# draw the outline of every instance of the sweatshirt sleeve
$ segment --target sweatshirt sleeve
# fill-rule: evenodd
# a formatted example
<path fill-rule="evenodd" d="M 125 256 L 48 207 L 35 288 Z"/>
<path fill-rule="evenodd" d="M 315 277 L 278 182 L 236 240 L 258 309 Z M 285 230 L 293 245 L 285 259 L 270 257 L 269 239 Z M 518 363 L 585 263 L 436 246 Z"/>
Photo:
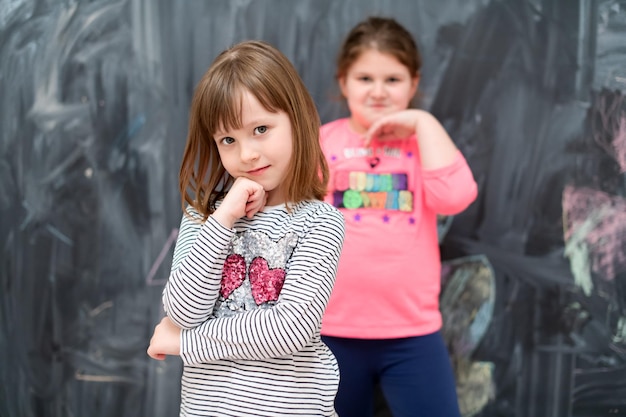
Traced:
<path fill-rule="evenodd" d="M 163 292 L 163 304 L 168 317 L 178 326 L 183 329 L 194 328 L 207 320 L 212 313 L 214 306 L 219 294 L 223 264 L 226 258 L 228 245 L 235 232 L 223 226 L 210 216 L 203 225 L 183 216 L 174 253 L 171 273 Z"/>
<path fill-rule="evenodd" d="M 477 186 L 470 168 L 467 163 L 461 152 L 459 151 L 454 161 L 448 166 L 432 170 L 423 171 L 425 204 L 434 211 L 439 214 L 446 215 L 452 215 L 460 213 L 468 207 L 477 197 Z"/>
<path fill-rule="evenodd" d="M 334 284 L 336 272 L 345 232 L 343 216 L 336 209 L 320 213 L 312 219 L 305 237 L 299 242 L 292 255 L 284 284 L 277 302 L 273 307 L 265 309 L 256 309 L 233 316 L 214 318 L 193 329 L 183 330 L 181 334 L 181 358 L 186 365 L 204 363 L 224 359 L 242 359 L 255 360 L 286 355 L 300 350 L 311 342 L 314 336 L 319 333 L 322 317 Z"/>

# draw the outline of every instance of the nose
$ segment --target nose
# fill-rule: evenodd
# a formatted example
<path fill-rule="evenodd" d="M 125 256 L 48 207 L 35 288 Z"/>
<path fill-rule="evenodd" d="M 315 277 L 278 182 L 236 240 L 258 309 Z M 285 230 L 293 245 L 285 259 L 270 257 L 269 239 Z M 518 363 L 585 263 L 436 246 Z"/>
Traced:
<path fill-rule="evenodd" d="M 372 88 L 371 92 L 372 96 L 377 97 L 381 97 L 385 96 L 386 92 L 386 88 L 385 87 L 384 82 L 379 81 L 372 83 Z"/>
<path fill-rule="evenodd" d="M 250 141 L 246 141 L 241 145 L 240 152 L 240 157 L 243 162 L 252 162 L 258 159 L 260 155 L 259 151 L 254 144 L 254 140 Z"/>

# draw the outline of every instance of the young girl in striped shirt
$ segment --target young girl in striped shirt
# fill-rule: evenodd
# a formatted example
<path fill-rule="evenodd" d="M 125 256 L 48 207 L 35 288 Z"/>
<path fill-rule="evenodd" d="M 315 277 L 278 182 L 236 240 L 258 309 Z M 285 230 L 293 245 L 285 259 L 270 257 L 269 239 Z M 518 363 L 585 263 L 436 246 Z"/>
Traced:
<path fill-rule="evenodd" d="M 312 98 L 289 60 L 273 46 L 259 41 L 246 41 L 227 49 L 217 57 L 196 88 L 192 104 L 188 136 L 180 173 L 180 188 L 184 213 L 174 254 L 171 273 L 163 293 L 166 316 L 156 327 L 148 349 L 150 357 L 163 360 L 166 355 L 180 355 L 184 363 L 180 416 L 336 416 L 333 405 L 339 378 L 337 362 L 320 337 L 321 319 L 333 287 L 344 236 L 344 219 L 336 208 L 322 201 L 326 192 L 328 168 L 319 144 L 319 117 Z"/>

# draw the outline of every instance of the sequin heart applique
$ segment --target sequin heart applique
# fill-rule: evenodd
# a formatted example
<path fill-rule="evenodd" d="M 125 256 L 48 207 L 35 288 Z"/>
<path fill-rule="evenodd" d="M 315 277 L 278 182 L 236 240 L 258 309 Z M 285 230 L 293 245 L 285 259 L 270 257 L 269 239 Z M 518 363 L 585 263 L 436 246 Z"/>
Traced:
<path fill-rule="evenodd" d="M 252 290 L 252 294 L 255 302 L 259 305 L 269 301 L 274 301 L 278 300 L 279 295 L 284 283 L 285 277 L 285 270 L 281 268 L 270 269 L 266 260 L 260 257 L 256 257 L 252 262 L 249 269 L 249 278 Z"/>
<path fill-rule="evenodd" d="M 246 272 L 246 263 L 244 257 L 238 254 L 232 254 L 227 257 L 223 267 L 221 285 L 220 293 L 226 300 L 230 295 L 230 294 L 242 284 L 245 278 Z"/>

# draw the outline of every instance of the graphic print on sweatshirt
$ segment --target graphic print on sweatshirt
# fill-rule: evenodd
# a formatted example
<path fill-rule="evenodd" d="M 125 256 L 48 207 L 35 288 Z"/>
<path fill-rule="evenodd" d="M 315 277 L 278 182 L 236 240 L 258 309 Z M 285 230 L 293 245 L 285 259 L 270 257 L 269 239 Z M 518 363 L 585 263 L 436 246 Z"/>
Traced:
<path fill-rule="evenodd" d="M 338 208 L 351 209 L 364 208 L 382 210 L 397 210 L 407 212 L 413 212 L 413 194 L 408 189 L 407 173 L 372 173 L 360 171 L 337 171 L 334 176 L 333 205 Z"/>
<path fill-rule="evenodd" d="M 220 295 L 213 311 L 215 317 L 227 317 L 241 312 L 259 308 L 268 308 L 273 306 L 278 299 L 285 280 L 288 262 L 297 243 L 297 235 L 291 232 L 276 242 L 272 241 L 269 236 L 262 232 L 255 230 L 247 230 L 235 236 L 229 246 L 229 253 L 223 266 Z"/>
<path fill-rule="evenodd" d="M 397 147 L 380 147 L 378 148 L 345 148 L 342 153 L 344 161 L 349 161 L 365 160 L 371 169 L 359 169 L 339 168 L 334 172 L 332 185 L 332 202 L 335 207 L 342 209 L 367 209 L 408 212 L 412 212 L 414 205 L 413 192 L 409 188 L 408 174 L 399 167 L 403 164 L 392 163 L 398 170 L 388 171 L 382 170 L 380 165 L 382 158 L 398 161 L 412 158 L 412 153 Z M 339 157 L 332 155 L 331 161 L 338 162 Z M 357 163 L 361 168 L 366 164 Z M 355 165 L 350 161 L 349 165 Z"/>

